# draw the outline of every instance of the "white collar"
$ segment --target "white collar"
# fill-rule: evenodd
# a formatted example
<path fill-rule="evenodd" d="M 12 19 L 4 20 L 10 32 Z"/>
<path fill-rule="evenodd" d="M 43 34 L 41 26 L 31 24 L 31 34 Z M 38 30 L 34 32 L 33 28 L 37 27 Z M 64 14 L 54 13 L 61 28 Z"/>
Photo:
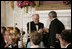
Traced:
<path fill-rule="evenodd" d="M 67 48 L 68 46 L 68 45 L 72 44 L 70 43 L 69 43 L 64 47 Z"/>
<path fill-rule="evenodd" d="M 53 18 L 53 20 L 55 19 L 57 18 Z"/>
<path fill-rule="evenodd" d="M 53 18 L 53 20 L 51 22 L 56 19 L 57 18 Z"/>

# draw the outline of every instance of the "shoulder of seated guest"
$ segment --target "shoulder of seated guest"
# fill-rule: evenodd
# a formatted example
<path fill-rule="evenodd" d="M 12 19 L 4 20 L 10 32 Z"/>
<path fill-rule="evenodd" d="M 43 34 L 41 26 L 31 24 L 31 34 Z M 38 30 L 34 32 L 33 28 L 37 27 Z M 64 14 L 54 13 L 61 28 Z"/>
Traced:
<path fill-rule="evenodd" d="M 70 42 L 69 45 L 68 44 L 67 48 L 72 48 L 72 44 Z"/>

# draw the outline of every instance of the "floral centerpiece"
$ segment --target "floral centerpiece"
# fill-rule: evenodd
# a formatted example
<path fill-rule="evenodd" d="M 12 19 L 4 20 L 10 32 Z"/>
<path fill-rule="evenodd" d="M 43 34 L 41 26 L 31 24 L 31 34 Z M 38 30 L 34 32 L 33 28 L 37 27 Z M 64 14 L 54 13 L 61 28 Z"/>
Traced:
<path fill-rule="evenodd" d="M 26 7 L 26 13 L 28 13 L 28 6 L 34 7 L 35 5 L 36 4 L 32 1 L 17 1 L 17 6 L 20 8 Z"/>
<path fill-rule="evenodd" d="M 65 5 L 67 5 L 71 4 L 71 1 L 63 1 L 64 6 Z"/>

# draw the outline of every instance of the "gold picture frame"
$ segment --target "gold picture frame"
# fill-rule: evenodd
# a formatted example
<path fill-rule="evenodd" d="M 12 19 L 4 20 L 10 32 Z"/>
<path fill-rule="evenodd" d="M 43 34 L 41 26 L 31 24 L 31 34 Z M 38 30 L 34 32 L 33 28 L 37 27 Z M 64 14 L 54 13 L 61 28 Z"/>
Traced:
<path fill-rule="evenodd" d="M 38 3 L 41 1 L 35 1 L 36 6 L 35 9 L 38 10 L 60 10 L 71 9 L 71 5 L 67 5 L 59 4 L 49 4 L 44 6 L 43 4 L 43 6 Z"/>

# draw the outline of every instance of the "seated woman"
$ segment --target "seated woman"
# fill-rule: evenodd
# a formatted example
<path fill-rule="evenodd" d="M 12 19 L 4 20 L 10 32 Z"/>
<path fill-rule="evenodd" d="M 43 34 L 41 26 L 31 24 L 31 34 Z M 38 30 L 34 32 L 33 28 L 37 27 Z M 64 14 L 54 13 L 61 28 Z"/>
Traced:
<path fill-rule="evenodd" d="M 27 47 L 28 48 L 44 48 L 44 45 L 42 41 L 42 34 L 37 32 L 33 32 L 35 33 L 31 33 L 30 42 L 28 42 Z"/>
<path fill-rule="evenodd" d="M 3 37 L 3 41 L 1 41 L 2 43 L 3 46 L 4 44 L 3 48 L 12 48 L 10 46 L 11 42 L 10 38 L 9 33 L 6 29 L 6 27 L 1 27 L 1 33 Z"/>
<path fill-rule="evenodd" d="M 6 29 L 6 27 L 1 27 L 1 34 L 3 35 L 5 33 Z"/>
<path fill-rule="evenodd" d="M 5 31 L 4 38 L 5 44 L 6 42 L 5 48 L 12 48 L 11 44 L 12 40 L 11 41 L 10 33 L 7 31 Z"/>
<path fill-rule="evenodd" d="M 15 33 L 13 32 L 14 30 L 10 30 L 12 41 L 12 48 L 18 48 L 18 41 L 20 37 L 20 31 L 16 26 L 15 28 Z"/>

